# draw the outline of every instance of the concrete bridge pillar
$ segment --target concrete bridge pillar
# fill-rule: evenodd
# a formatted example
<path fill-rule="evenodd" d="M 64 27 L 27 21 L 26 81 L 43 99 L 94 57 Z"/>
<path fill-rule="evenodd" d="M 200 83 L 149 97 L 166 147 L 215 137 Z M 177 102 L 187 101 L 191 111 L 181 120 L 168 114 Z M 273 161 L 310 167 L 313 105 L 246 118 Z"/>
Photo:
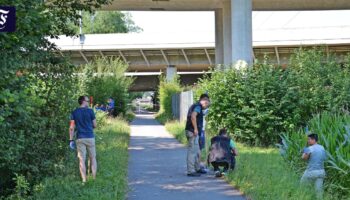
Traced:
<path fill-rule="evenodd" d="M 216 64 L 224 64 L 225 66 L 229 66 L 237 64 L 239 62 L 243 62 L 249 65 L 253 63 L 252 33 L 252 0 L 225 0 L 223 4 L 223 10 L 219 9 L 215 11 L 216 25 Z"/>
<path fill-rule="evenodd" d="M 173 80 L 174 80 L 175 76 L 176 78 L 177 73 L 177 69 L 175 65 L 169 65 L 168 67 L 167 65 L 166 72 L 166 80 L 169 82 Z"/>

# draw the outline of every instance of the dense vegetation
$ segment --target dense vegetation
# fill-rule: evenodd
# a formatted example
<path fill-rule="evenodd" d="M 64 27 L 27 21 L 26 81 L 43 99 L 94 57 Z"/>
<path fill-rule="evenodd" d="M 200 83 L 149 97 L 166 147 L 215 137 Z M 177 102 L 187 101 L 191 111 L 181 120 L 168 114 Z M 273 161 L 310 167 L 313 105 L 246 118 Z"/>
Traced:
<path fill-rule="evenodd" d="M 87 64 L 82 66 L 80 70 L 79 77 L 79 85 L 81 94 L 88 94 L 94 98 L 94 103 L 101 104 L 107 104 L 107 99 L 111 97 L 115 100 L 115 115 L 124 114 L 128 111 L 128 104 L 130 101 L 129 94 L 128 90 L 133 82 L 134 79 L 130 77 L 126 77 L 124 74 L 129 66 L 117 58 L 111 57 L 103 57 L 101 58 L 97 58 L 93 61 Z"/>
<path fill-rule="evenodd" d="M 88 11 L 101 6 L 101 4 L 109 2 L 105 0 L 100 0 L 85 4 L 78 0 L 71 0 L 63 1 L 55 0 L 45 3 L 40 0 L 29 1 L 11 0 L 3 0 L 1 5 L 16 5 L 17 29 L 14 33 L 0 33 L 0 67 L 0 144 L 0 197 L 12 193 L 17 183 L 24 179 L 29 183 L 30 188 L 44 177 L 50 175 L 59 169 L 67 150 L 67 129 L 69 113 L 73 107 L 72 99 L 75 99 L 76 84 L 74 76 L 74 68 L 65 60 L 52 53 L 55 47 L 47 41 L 49 37 L 56 37 L 60 33 L 70 35 L 75 32 L 66 24 L 67 20 L 77 23 L 78 15 L 77 10 L 84 10 Z"/>
<path fill-rule="evenodd" d="M 210 109 L 209 120 L 210 127 L 217 129 L 224 126 L 228 128 L 235 138 L 240 141 L 249 144 L 266 146 L 273 145 L 280 141 L 280 133 L 303 126 L 314 114 L 323 111 L 332 111 L 347 110 L 350 102 L 350 61 L 343 65 L 337 63 L 333 57 L 327 57 L 323 51 L 315 50 L 300 50 L 294 55 L 288 68 L 284 69 L 265 63 L 258 63 L 253 68 L 237 70 L 233 69 L 226 71 L 215 71 L 211 78 L 201 80 L 199 92 L 208 91 L 211 97 L 212 105 Z"/>
<path fill-rule="evenodd" d="M 172 108 L 172 96 L 177 93 L 181 92 L 182 90 L 178 77 L 175 77 L 173 80 L 167 81 L 164 76 L 160 78 L 159 93 L 159 101 L 160 107 L 159 111 L 157 115 L 157 119 L 163 124 L 168 120 L 173 119 Z"/>
<path fill-rule="evenodd" d="M 82 185 L 80 180 L 78 168 L 78 163 L 75 152 L 70 152 L 70 153 L 63 167 L 64 169 L 64 173 L 55 177 L 45 179 L 36 189 L 34 197 L 32 199 L 40 200 L 55 199 L 59 200 L 63 199 L 67 200 L 72 199 L 94 199 L 109 200 L 111 199 L 124 200 L 127 192 L 127 175 L 128 153 L 128 146 L 130 129 L 128 125 L 125 121 L 117 119 L 108 120 L 107 125 L 97 131 L 96 135 L 98 170 L 97 179 L 94 181 L 88 181 L 86 185 Z"/>
<path fill-rule="evenodd" d="M 33 193 L 34 186 L 39 184 L 45 178 L 58 173 L 63 173 L 65 169 L 66 159 L 69 155 L 68 146 L 68 124 L 70 112 L 77 106 L 76 100 L 78 95 L 83 95 L 78 91 L 83 91 L 78 71 L 67 59 L 56 53 L 56 47 L 49 42 L 49 38 L 57 38 L 59 34 L 73 36 L 76 32 L 76 27 L 71 24 L 78 25 L 79 11 L 90 12 L 99 7 L 110 2 L 109 0 L 84 1 L 76 0 L 68 0 L 64 1 L 56 0 L 49 1 L 35 0 L 31 1 L 11 0 L 3 0 L 1 5 L 11 5 L 16 7 L 16 31 L 12 33 L 0 33 L 0 75 L 0 177 L 0 200 L 9 196 L 16 199 Z M 125 95 L 126 88 L 121 88 L 121 95 Z M 120 87 L 126 87 L 128 84 L 113 86 Z M 107 85 L 108 81 L 100 83 Z M 123 105 L 125 98 L 121 97 Z"/>
<path fill-rule="evenodd" d="M 286 161 L 291 164 L 291 166 L 299 172 L 305 171 L 306 163 L 300 159 L 300 153 L 304 146 L 307 138 L 308 130 L 319 134 L 319 143 L 324 146 L 327 152 L 328 159 L 325 165 L 327 175 L 326 182 L 327 190 L 332 193 L 345 196 L 350 194 L 350 120 L 350 116 L 347 114 L 340 114 L 322 113 L 324 114 L 319 114 L 309 121 L 308 126 L 309 130 L 301 129 L 290 131 L 283 136 L 283 143 L 280 147 L 281 152 Z"/>

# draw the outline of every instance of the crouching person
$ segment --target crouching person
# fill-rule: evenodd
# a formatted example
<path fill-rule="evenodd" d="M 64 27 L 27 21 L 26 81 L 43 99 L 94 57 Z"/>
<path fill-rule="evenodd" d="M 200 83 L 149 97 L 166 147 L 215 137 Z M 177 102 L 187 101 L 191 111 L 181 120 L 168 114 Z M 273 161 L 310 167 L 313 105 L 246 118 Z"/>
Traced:
<path fill-rule="evenodd" d="M 238 154 L 234 141 L 228 136 L 226 129 L 221 129 L 218 135 L 212 138 L 211 139 L 210 151 L 208 157 L 208 165 L 209 163 L 214 167 L 215 175 L 216 177 L 220 177 L 224 174 L 230 169 L 233 170 L 235 167 L 235 158 Z M 223 172 L 220 171 L 220 167 L 223 167 Z"/>
<path fill-rule="evenodd" d="M 314 184 L 317 196 L 318 199 L 322 199 L 323 193 L 323 184 L 325 176 L 324 163 L 326 159 L 326 152 L 323 146 L 318 144 L 318 135 L 316 134 L 309 134 L 308 136 L 308 140 L 307 142 L 309 146 L 305 148 L 303 152 L 302 159 L 308 161 L 308 166 L 301 179 L 301 183 L 304 184 Z"/>

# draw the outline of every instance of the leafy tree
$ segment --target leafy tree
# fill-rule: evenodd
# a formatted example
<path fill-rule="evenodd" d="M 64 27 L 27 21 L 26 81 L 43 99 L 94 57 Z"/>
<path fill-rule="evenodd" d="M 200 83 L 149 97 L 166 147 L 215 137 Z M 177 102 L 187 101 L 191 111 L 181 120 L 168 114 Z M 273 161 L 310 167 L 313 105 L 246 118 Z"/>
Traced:
<path fill-rule="evenodd" d="M 112 33 L 118 33 L 139 32 L 143 30 L 140 27 L 136 26 L 131 17 L 130 13 L 117 11 L 97 11 L 94 13 L 85 12 L 82 14 L 83 32 L 83 33 L 88 34 Z M 76 28 L 78 34 L 78 28 Z"/>
<path fill-rule="evenodd" d="M 115 100 L 115 115 L 121 114 L 125 114 L 128 108 L 129 98 L 129 94 L 128 90 L 135 79 L 130 77 L 126 77 L 124 74 L 128 67 L 124 62 L 118 59 L 111 57 L 102 57 L 104 58 L 99 58 L 91 62 L 84 66 L 82 66 L 80 78 L 80 93 L 92 95 L 94 99 L 94 103 L 103 104 L 107 104 L 107 99 L 111 97 Z"/>
<path fill-rule="evenodd" d="M 84 1 L 76 0 L 52 0 L 48 1 L 36 0 L 29 1 L 15 0 L 2 0 L 1 5 L 12 5 L 16 7 L 17 29 L 15 33 L 0 33 L 0 113 L 0 196 L 6 196 L 15 191 L 16 185 L 15 177 L 23 177 L 28 183 L 30 189 L 44 177 L 50 175 L 59 170 L 67 152 L 66 144 L 68 139 L 66 132 L 69 113 L 73 105 L 72 101 L 75 97 L 76 78 L 74 74 L 74 68 L 63 58 L 58 58 L 54 52 L 55 46 L 49 42 L 47 38 L 56 38 L 60 34 L 73 35 L 76 31 L 67 23 L 67 20 L 78 25 L 79 10 L 92 11 L 102 5 L 109 2 L 109 0 Z"/>

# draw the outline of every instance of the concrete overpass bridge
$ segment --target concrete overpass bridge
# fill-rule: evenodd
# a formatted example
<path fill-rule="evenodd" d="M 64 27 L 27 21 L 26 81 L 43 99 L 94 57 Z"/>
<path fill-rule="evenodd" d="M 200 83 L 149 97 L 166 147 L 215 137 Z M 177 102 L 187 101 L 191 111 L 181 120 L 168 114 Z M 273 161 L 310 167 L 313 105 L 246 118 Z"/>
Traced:
<path fill-rule="evenodd" d="M 171 79 L 171 74 L 178 73 L 183 84 L 187 85 L 191 85 L 197 81 L 202 75 L 206 71 L 215 66 L 216 55 L 215 46 L 215 37 L 213 33 L 200 34 L 196 33 L 190 33 L 161 35 L 153 34 L 131 33 L 133 34 L 106 34 L 86 35 L 82 38 L 70 38 L 62 36 L 59 40 L 53 40 L 58 46 L 63 54 L 70 56 L 73 62 L 78 65 L 86 63 L 100 56 L 113 56 L 118 57 L 129 65 L 127 76 L 137 76 L 136 83 L 131 90 L 154 90 L 158 84 L 158 76 L 162 73 L 166 73 Z M 311 48 L 315 46 L 323 46 L 325 51 L 336 54 L 339 62 L 342 62 L 346 54 L 350 53 L 350 27 L 316 27 L 307 29 L 286 29 L 258 30 L 254 32 L 253 39 L 253 53 L 254 59 L 263 60 L 265 56 L 269 57 L 271 64 L 287 65 L 291 56 L 295 50 L 301 47 L 306 48 Z"/>
<path fill-rule="evenodd" d="M 327 0 L 246 0 L 119 0 L 111 2 L 111 5 L 107 5 L 102 9 L 109 10 L 148 10 L 155 11 L 159 10 L 174 11 L 193 11 L 198 10 L 215 11 L 215 49 L 216 53 L 215 64 L 224 64 L 227 66 L 234 65 L 240 60 L 250 65 L 253 61 L 253 41 L 252 18 L 252 10 L 259 10 L 271 11 L 284 10 L 335 10 L 350 9 L 350 1 L 346 0 L 335 0 L 331 1 Z"/>
<path fill-rule="evenodd" d="M 117 0 L 101 9 L 106 10 L 173 11 L 215 11 L 215 35 L 200 34 L 192 35 L 188 33 L 181 35 L 162 37 L 151 35 L 124 34 L 102 35 L 88 35 L 74 39 L 62 38 L 58 41 L 54 41 L 60 47 L 63 54 L 69 53 L 76 64 L 87 62 L 96 56 L 109 55 L 118 56 L 130 65 L 129 72 L 154 72 L 165 71 L 168 77 L 175 73 L 196 72 L 205 71 L 211 66 L 222 64 L 226 66 L 234 66 L 239 60 L 250 65 L 254 59 L 260 59 L 267 54 L 275 64 L 287 64 L 291 53 L 297 48 L 304 46 L 308 47 L 318 45 L 324 45 L 327 52 L 334 52 L 338 54 L 340 62 L 343 55 L 349 51 L 349 27 L 337 27 L 335 31 L 314 30 L 313 34 L 306 34 L 305 30 L 275 30 L 271 32 L 253 33 L 252 26 L 252 10 L 272 11 L 289 10 L 333 10 L 350 9 L 350 0 L 336 0 L 332 1 L 326 0 L 251 0 Z M 146 88 L 136 88 L 132 90 L 145 90 Z M 284 38 L 292 34 L 294 38 Z M 149 79 L 142 82 L 153 82 Z M 146 86 L 150 89 L 155 86 Z M 195 80 L 194 77 L 187 80 Z"/>

